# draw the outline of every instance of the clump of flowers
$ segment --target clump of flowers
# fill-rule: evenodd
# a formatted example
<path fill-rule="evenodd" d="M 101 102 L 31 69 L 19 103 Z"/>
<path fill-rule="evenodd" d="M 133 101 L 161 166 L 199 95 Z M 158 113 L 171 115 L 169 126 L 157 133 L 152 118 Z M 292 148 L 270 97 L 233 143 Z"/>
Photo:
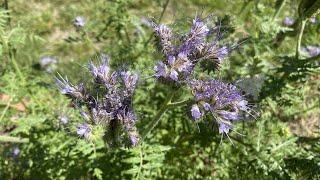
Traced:
<path fill-rule="evenodd" d="M 109 144 L 111 146 L 128 142 L 134 147 L 139 141 L 139 136 L 135 124 L 137 119 L 132 106 L 132 97 L 138 81 L 138 75 L 129 71 L 122 70 L 112 71 L 109 65 L 109 58 L 103 55 L 100 60 L 101 62 L 97 64 L 90 62 L 88 68 L 93 78 L 94 86 L 94 90 L 90 90 L 82 83 L 75 85 L 71 84 L 66 78 L 57 78 L 57 83 L 60 89 L 61 93 L 67 95 L 81 112 L 81 116 L 84 118 L 85 122 L 78 124 L 76 132 L 79 136 L 89 140 L 92 139 L 95 126 L 102 126 L 105 130 L 103 137 Z"/>
<path fill-rule="evenodd" d="M 189 82 L 189 86 L 191 89 L 195 99 L 195 104 L 192 105 L 191 110 L 191 115 L 193 119 L 197 121 L 207 114 L 212 115 L 216 121 L 219 127 L 219 133 L 229 133 L 229 131 L 232 127 L 232 123 L 241 119 L 243 114 L 243 113 L 247 113 L 249 109 L 248 104 L 244 97 L 238 89 L 233 85 L 222 82 L 218 80 L 193 80 Z"/>
<path fill-rule="evenodd" d="M 172 29 L 167 26 L 162 24 L 158 25 L 154 23 L 151 23 L 158 41 L 161 50 L 164 56 L 164 60 L 158 62 L 154 68 L 156 78 L 157 78 L 165 82 L 171 82 L 182 85 L 186 85 L 191 90 L 194 97 L 193 103 L 189 110 L 192 118 L 197 121 L 208 115 L 214 118 L 218 126 L 219 132 L 221 134 L 228 134 L 233 125 L 233 123 L 242 119 L 244 114 L 249 112 L 249 108 L 248 103 L 245 98 L 237 88 L 233 85 L 225 83 L 215 79 L 201 80 L 195 78 L 195 68 L 198 63 L 201 62 L 210 62 L 214 69 L 218 70 L 223 60 L 231 51 L 230 46 L 220 45 L 220 25 L 216 26 L 210 27 L 208 22 L 205 21 L 211 18 L 203 19 L 196 16 L 188 33 L 179 38 L 173 33 Z M 202 63 L 199 65 L 203 68 Z"/>
<path fill-rule="evenodd" d="M 200 17 L 196 17 L 193 21 L 189 32 L 185 34 L 180 38 L 173 33 L 172 29 L 165 25 L 161 24 L 156 24 L 152 22 L 151 23 L 163 54 L 164 54 L 164 60 L 158 62 L 154 68 L 155 72 L 155 76 L 159 79 L 169 82 L 181 83 L 188 79 L 193 72 L 196 65 L 201 61 L 208 61 L 213 62 L 217 69 L 222 61 L 228 54 L 231 49 L 224 45 L 219 45 L 218 41 L 220 37 L 220 27 L 218 26 L 211 27 L 202 19 Z M 210 40 L 211 35 L 216 35 L 216 39 Z"/>

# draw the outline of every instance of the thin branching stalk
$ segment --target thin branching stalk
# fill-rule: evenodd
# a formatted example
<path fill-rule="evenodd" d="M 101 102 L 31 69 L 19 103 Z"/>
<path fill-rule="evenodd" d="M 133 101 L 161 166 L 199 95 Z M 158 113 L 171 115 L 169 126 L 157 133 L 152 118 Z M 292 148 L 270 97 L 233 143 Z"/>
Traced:
<path fill-rule="evenodd" d="M 172 93 L 171 93 L 162 105 L 157 113 L 153 119 L 150 123 L 148 127 L 142 134 L 141 138 L 141 142 L 143 142 L 143 141 L 147 136 L 157 125 L 160 122 L 161 118 L 167 110 L 170 106 L 171 108 L 171 101 L 174 96 L 179 89 L 179 88 Z"/>
<path fill-rule="evenodd" d="M 299 32 L 296 48 L 296 59 L 299 59 L 300 57 L 301 44 L 304 28 L 305 28 L 306 20 L 302 20 L 300 24 Z"/>
<path fill-rule="evenodd" d="M 21 138 L 15 137 L 4 135 L 0 135 L 0 142 L 4 142 L 19 143 L 28 143 L 29 141 L 29 139 L 25 138 Z"/>
<path fill-rule="evenodd" d="M 273 17 L 273 21 L 274 20 L 278 17 L 286 2 L 286 0 L 284 0 L 280 3 L 282 4 L 277 8 L 275 13 Z"/>
<path fill-rule="evenodd" d="M 157 23 L 160 24 L 164 15 L 165 12 L 167 8 L 170 1 L 171 0 L 167 0 L 163 7 L 163 9 Z M 146 46 L 149 44 L 153 36 L 153 33 L 152 33 L 146 42 L 145 45 Z"/>

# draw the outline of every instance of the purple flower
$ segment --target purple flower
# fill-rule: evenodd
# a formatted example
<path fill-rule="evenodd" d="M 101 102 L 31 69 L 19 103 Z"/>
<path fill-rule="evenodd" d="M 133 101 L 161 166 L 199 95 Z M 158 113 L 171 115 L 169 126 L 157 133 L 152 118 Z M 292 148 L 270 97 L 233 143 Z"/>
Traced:
<path fill-rule="evenodd" d="M 213 33 L 210 33 L 210 29 L 206 22 L 199 17 L 195 17 L 193 21 L 190 29 L 188 33 L 183 36 L 183 38 L 179 38 L 173 34 L 172 30 L 167 26 L 162 24 L 158 25 L 152 22 L 152 26 L 154 30 L 155 34 L 159 41 L 165 58 L 162 62 L 158 62 L 154 69 L 155 71 L 155 76 L 165 81 L 162 82 L 174 82 L 180 84 L 185 83 L 188 78 L 192 75 L 196 66 L 199 61 L 214 61 L 215 66 L 218 67 L 222 60 L 229 54 L 230 50 L 227 46 L 219 46 L 218 41 L 220 36 L 218 32 L 213 31 Z M 208 37 L 212 35 L 216 35 L 218 37 L 212 38 Z M 206 42 L 210 39 L 215 39 L 211 42 Z"/>
<path fill-rule="evenodd" d="M 194 120 L 196 120 L 200 119 L 202 115 L 198 106 L 198 104 L 197 106 L 196 104 L 192 106 L 191 110 L 191 114 Z"/>
<path fill-rule="evenodd" d="M 140 137 L 135 134 L 129 134 L 130 142 L 132 146 L 137 146 L 139 142 L 140 139 L 138 138 Z"/>
<path fill-rule="evenodd" d="M 85 25 L 85 18 L 81 16 L 77 16 L 74 20 L 74 26 L 78 28 L 84 27 Z"/>
<path fill-rule="evenodd" d="M 309 55 L 310 57 L 314 57 L 320 55 L 320 47 L 318 46 L 307 46 L 304 48 L 304 52 L 305 50 Z"/>
<path fill-rule="evenodd" d="M 209 32 L 209 29 L 205 23 L 198 17 L 196 17 L 193 21 L 193 23 L 189 33 L 186 38 L 184 42 L 180 48 L 180 52 L 184 52 L 188 54 L 191 52 L 201 44 L 205 39 Z"/>
<path fill-rule="evenodd" d="M 86 98 L 86 91 L 83 85 L 83 84 L 76 85 L 72 85 L 68 80 L 67 78 L 63 79 L 60 75 L 60 78 L 56 78 L 56 83 L 58 87 L 59 88 L 61 93 L 66 95 L 74 99 L 83 100 Z"/>
<path fill-rule="evenodd" d="M 137 119 L 135 114 L 134 113 L 132 109 L 128 108 L 123 108 L 125 109 L 121 109 L 118 113 L 118 115 L 117 115 L 119 120 L 126 130 L 126 131 L 128 134 L 129 139 L 132 146 L 136 146 L 138 143 L 140 138 L 139 137 L 137 130 L 135 126 L 135 123 Z"/>
<path fill-rule="evenodd" d="M 220 122 L 219 124 L 218 122 L 219 133 L 222 134 L 228 134 L 231 128 L 231 125 L 226 123 Z"/>
<path fill-rule="evenodd" d="M 64 116 L 60 116 L 60 122 L 65 125 L 66 124 L 69 122 L 69 118 L 67 116 L 63 115 Z"/>
<path fill-rule="evenodd" d="M 138 81 L 138 75 L 129 71 L 119 70 L 113 72 L 109 66 L 109 58 L 105 55 L 101 55 L 100 59 L 100 63 L 96 65 L 92 62 L 89 63 L 89 70 L 92 75 L 95 84 L 94 89 L 85 89 L 83 84 L 76 86 L 69 83 L 67 79 L 65 81 L 63 78 L 57 79 L 62 93 L 67 95 L 73 99 L 75 103 L 75 107 L 79 109 L 81 115 L 84 119 L 86 123 L 78 124 L 76 132 L 80 137 L 82 137 L 89 140 L 95 125 L 102 125 L 105 129 L 105 135 L 111 135 L 109 145 L 113 145 L 117 141 L 123 141 L 123 143 L 128 142 L 121 136 L 126 135 L 130 140 L 132 145 L 136 145 L 139 140 L 139 135 L 136 129 L 135 125 L 137 118 L 133 110 L 132 104 L 132 97 Z M 120 133 L 115 131 L 121 130 L 125 131 Z M 61 119 L 62 123 L 67 119 Z M 103 88 L 97 88 L 97 86 L 101 86 Z"/>
<path fill-rule="evenodd" d="M 283 24 L 286 26 L 290 26 L 294 25 L 295 21 L 292 17 L 285 17 L 283 21 Z"/>
<path fill-rule="evenodd" d="M 136 74 L 132 74 L 131 72 L 127 71 L 125 72 L 121 72 L 122 78 L 126 89 L 129 94 L 132 94 L 136 86 L 136 84 L 138 80 L 138 75 Z"/>
<path fill-rule="evenodd" d="M 152 23 L 152 26 L 154 30 L 156 35 L 159 39 L 160 45 L 162 48 L 162 52 L 167 56 L 168 56 L 174 53 L 175 49 L 172 43 L 173 37 L 172 30 L 168 27 L 167 26 L 162 24 L 158 25 L 157 25 L 154 23 Z"/>
<path fill-rule="evenodd" d="M 177 81 L 178 81 L 178 72 L 172 69 L 170 72 L 170 75 L 169 76 L 172 80 Z"/>
<path fill-rule="evenodd" d="M 222 46 L 224 47 L 219 48 L 216 54 L 216 57 L 221 61 L 227 56 L 229 51 L 227 47 L 226 46 Z"/>
<path fill-rule="evenodd" d="M 167 74 L 167 66 L 162 62 L 160 60 L 154 68 L 155 72 L 155 76 L 158 78 L 162 77 L 165 78 Z"/>
<path fill-rule="evenodd" d="M 85 139 L 89 139 L 91 134 L 91 130 L 90 126 L 86 123 L 82 123 L 84 124 L 79 124 L 77 127 L 77 133 L 80 137 L 84 137 Z"/>
<path fill-rule="evenodd" d="M 20 153 L 20 149 L 17 147 L 15 147 L 12 151 L 12 155 L 14 158 L 18 157 Z"/>
<path fill-rule="evenodd" d="M 219 125 L 219 132 L 227 133 L 231 127 L 231 123 L 239 120 L 243 118 L 243 114 L 248 112 L 249 108 L 247 102 L 242 95 L 237 89 L 236 87 L 230 84 L 227 84 L 217 80 L 189 80 L 188 84 L 192 91 L 195 97 L 195 101 L 202 106 L 199 109 L 198 105 L 192 105 L 192 117 L 195 119 L 201 118 L 200 117 L 205 114 L 211 114 Z M 226 125 L 226 123 L 220 123 L 221 121 L 230 123 L 230 125 Z"/>
<path fill-rule="evenodd" d="M 228 120 L 238 120 L 239 118 L 239 113 L 237 112 L 233 112 L 222 110 L 218 111 L 217 110 L 217 114 L 223 119 Z"/>
<path fill-rule="evenodd" d="M 202 106 L 203 106 L 204 110 L 207 111 L 211 110 L 211 107 L 209 103 L 204 102 Z"/>

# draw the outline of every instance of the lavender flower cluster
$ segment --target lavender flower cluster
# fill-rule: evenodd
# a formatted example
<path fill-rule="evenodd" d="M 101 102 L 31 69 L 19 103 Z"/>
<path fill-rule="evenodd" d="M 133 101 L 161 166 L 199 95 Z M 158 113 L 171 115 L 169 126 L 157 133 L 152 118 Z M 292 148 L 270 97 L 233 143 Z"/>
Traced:
<path fill-rule="evenodd" d="M 232 122 L 237 121 L 242 118 L 242 114 L 248 112 L 249 108 L 248 103 L 243 96 L 237 89 L 234 85 L 229 84 L 222 82 L 218 80 L 193 80 L 189 82 L 189 85 L 195 98 L 195 103 L 191 109 L 191 114 L 194 120 L 198 120 L 204 116 L 204 115 L 209 114 L 213 116 L 217 122 L 219 127 L 219 133 L 229 133 L 230 128 L 232 128 Z"/>
<path fill-rule="evenodd" d="M 194 74 L 195 66 L 201 61 L 208 61 L 213 63 L 216 69 L 219 67 L 225 57 L 229 54 L 231 49 L 224 45 L 219 45 L 220 35 L 220 26 L 211 27 L 202 19 L 197 17 L 193 20 L 191 28 L 187 34 L 182 39 L 176 38 L 171 29 L 167 26 L 162 24 L 158 25 L 154 23 L 151 23 L 165 59 L 158 62 L 154 69 L 157 78 L 166 82 L 184 83 L 190 88 L 194 97 L 194 103 L 191 108 L 191 115 L 193 119 L 197 121 L 208 114 L 212 115 L 219 128 L 219 133 L 227 135 L 232 127 L 232 123 L 238 121 L 243 117 L 242 114 L 249 111 L 248 103 L 238 89 L 233 85 L 224 83 L 218 80 L 211 79 L 207 80 L 192 79 L 190 75 Z M 212 41 L 208 41 L 211 35 L 215 35 Z"/>
<path fill-rule="evenodd" d="M 126 134 L 132 146 L 138 145 L 139 137 L 135 124 L 137 119 L 132 106 L 132 98 L 138 79 L 138 75 L 129 71 L 125 71 L 121 70 L 112 72 L 109 65 L 109 59 L 107 56 L 103 55 L 99 64 L 89 63 L 89 70 L 94 80 L 94 84 L 103 89 L 94 95 L 92 95 L 83 83 L 76 85 L 71 84 L 67 79 L 57 78 L 57 83 L 60 89 L 61 93 L 66 95 L 73 100 L 75 106 L 79 108 L 82 115 L 87 122 L 77 125 L 77 132 L 78 135 L 87 139 L 90 139 L 92 134 L 92 127 L 95 125 L 102 125 L 107 129 L 104 135 L 109 134 Z M 122 129 L 122 133 L 117 133 L 118 129 Z M 118 139 L 120 138 L 114 137 Z"/>
<path fill-rule="evenodd" d="M 152 22 L 151 23 L 160 46 L 165 58 L 163 61 L 159 61 L 154 68 L 155 72 L 155 76 L 159 79 L 169 82 L 181 83 L 188 79 L 193 72 L 196 65 L 201 61 L 209 61 L 214 62 L 217 68 L 222 61 L 228 54 L 231 50 L 226 46 L 221 46 L 218 44 L 219 34 L 219 27 L 215 27 L 211 28 L 200 18 L 196 17 L 193 21 L 191 28 L 187 34 L 183 38 L 179 38 L 173 33 L 172 29 L 165 25 L 161 24 L 159 25 Z M 207 39 L 213 34 L 217 34 L 217 38 L 208 43 Z"/>

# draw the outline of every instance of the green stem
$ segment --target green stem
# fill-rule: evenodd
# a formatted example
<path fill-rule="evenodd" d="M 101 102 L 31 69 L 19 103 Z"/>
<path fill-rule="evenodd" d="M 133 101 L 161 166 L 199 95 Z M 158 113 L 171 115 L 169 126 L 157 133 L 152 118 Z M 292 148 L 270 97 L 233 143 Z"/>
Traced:
<path fill-rule="evenodd" d="M 283 0 L 281 3 L 281 4 L 276 11 L 273 17 L 273 20 L 275 20 L 279 15 L 286 2 L 286 0 Z"/>
<path fill-rule="evenodd" d="M 167 0 L 164 5 L 163 8 L 163 9 L 157 23 L 160 24 L 160 22 L 161 22 L 165 12 L 167 8 L 170 1 L 171 0 Z M 145 44 L 145 46 L 147 46 L 151 40 L 153 36 L 153 32 L 148 39 Z"/>
<path fill-rule="evenodd" d="M 20 79 L 21 80 L 23 81 L 24 79 L 20 69 L 17 62 L 16 62 L 15 58 L 11 58 L 14 68 Z"/>
<path fill-rule="evenodd" d="M 171 104 L 171 102 L 167 105 L 170 106 L 179 106 L 188 104 L 188 103 L 192 100 L 189 99 L 185 100 L 177 102 L 172 102 Z"/>
<path fill-rule="evenodd" d="M 144 142 L 143 141 L 152 130 L 156 127 L 159 122 L 160 122 L 161 118 L 167 110 L 170 106 L 171 108 L 171 101 L 175 94 L 179 89 L 176 90 L 168 96 L 168 97 L 165 101 L 160 108 L 158 112 L 155 116 L 154 118 L 149 124 L 148 128 L 142 133 L 141 140 L 140 142 Z"/>
<path fill-rule="evenodd" d="M 300 24 L 301 24 L 300 27 L 299 32 L 298 39 L 296 47 L 296 59 L 299 59 L 300 55 L 301 45 L 302 38 L 304 29 L 305 28 L 306 20 L 302 20 Z"/>
<path fill-rule="evenodd" d="M 4 135 L 0 135 L 0 142 L 5 142 L 20 143 L 26 143 L 30 141 L 26 138 L 21 138 L 9 136 Z"/>

